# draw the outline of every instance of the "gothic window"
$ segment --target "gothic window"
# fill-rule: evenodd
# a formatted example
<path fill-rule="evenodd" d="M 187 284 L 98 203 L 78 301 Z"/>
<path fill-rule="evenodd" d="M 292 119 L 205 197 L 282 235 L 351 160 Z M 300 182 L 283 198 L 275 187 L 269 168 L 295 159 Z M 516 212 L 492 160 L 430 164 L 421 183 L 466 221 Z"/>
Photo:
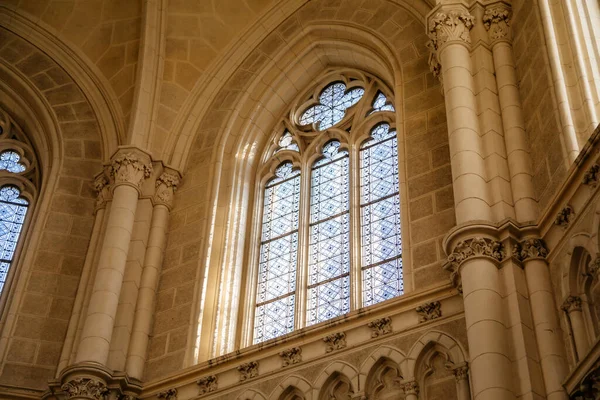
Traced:
<path fill-rule="evenodd" d="M 328 73 L 317 87 L 309 89 L 293 106 L 289 116 L 283 119 L 263 157 L 264 163 L 259 172 L 260 185 L 258 222 L 256 234 L 258 254 L 252 268 L 251 294 L 254 302 L 252 322 L 252 343 L 257 343 L 346 314 L 356 308 L 367 307 L 403 294 L 398 148 L 392 92 L 378 79 L 356 70 Z"/>
<path fill-rule="evenodd" d="M 11 265 L 28 208 L 28 201 L 20 196 L 20 191 L 16 186 L 7 186 L 0 187 L 0 294 L 2 291 Z"/>

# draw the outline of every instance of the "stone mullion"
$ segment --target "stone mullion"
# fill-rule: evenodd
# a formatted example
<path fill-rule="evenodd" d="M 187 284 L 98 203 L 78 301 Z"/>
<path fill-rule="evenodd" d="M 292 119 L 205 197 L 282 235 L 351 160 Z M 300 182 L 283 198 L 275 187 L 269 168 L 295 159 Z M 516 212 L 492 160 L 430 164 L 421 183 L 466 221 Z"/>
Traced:
<path fill-rule="evenodd" d="M 564 312 L 565 312 L 573 338 L 577 355 L 577 362 L 584 358 L 589 349 L 589 342 L 582 309 L 582 301 L 580 297 L 574 296 L 569 296 L 565 301 L 561 307 Z"/>
<path fill-rule="evenodd" d="M 309 255 L 310 231 L 310 205 L 311 195 L 310 191 L 311 187 L 311 176 L 312 170 L 311 165 L 305 162 L 302 166 L 300 200 L 298 230 L 298 254 L 297 261 L 295 309 L 295 329 L 306 327 L 308 302 L 308 277 L 309 273 L 308 269 Z"/>
<path fill-rule="evenodd" d="M 362 308 L 363 303 L 362 294 L 362 271 L 361 242 L 362 236 L 361 224 L 360 185 L 360 145 L 356 144 L 350 151 L 350 214 L 350 251 L 351 255 L 350 270 L 350 309 L 354 310 Z"/>
<path fill-rule="evenodd" d="M 75 360 L 76 363 L 91 362 L 106 365 L 108 358 L 110 345 L 123 279 L 141 184 L 150 175 L 151 167 L 149 157 L 145 154 L 131 149 L 123 150 L 114 157 L 111 171 L 114 181 L 113 197 L 102 247 L 87 314 Z"/>

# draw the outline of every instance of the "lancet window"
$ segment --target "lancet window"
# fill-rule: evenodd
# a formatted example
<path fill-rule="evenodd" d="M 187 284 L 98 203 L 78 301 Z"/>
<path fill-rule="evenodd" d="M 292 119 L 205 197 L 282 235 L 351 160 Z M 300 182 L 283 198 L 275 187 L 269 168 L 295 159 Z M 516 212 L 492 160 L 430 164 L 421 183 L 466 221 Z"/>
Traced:
<path fill-rule="evenodd" d="M 291 332 L 296 329 L 320 323 L 357 309 L 396 297 L 403 293 L 398 150 L 393 93 L 377 78 L 355 70 L 329 72 L 319 84 L 300 96 L 273 136 L 272 145 L 266 149 L 259 173 L 257 200 L 260 204 L 255 233 L 258 244 L 250 285 L 254 314 L 249 324 L 253 327 L 252 343 L 259 343 Z"/>

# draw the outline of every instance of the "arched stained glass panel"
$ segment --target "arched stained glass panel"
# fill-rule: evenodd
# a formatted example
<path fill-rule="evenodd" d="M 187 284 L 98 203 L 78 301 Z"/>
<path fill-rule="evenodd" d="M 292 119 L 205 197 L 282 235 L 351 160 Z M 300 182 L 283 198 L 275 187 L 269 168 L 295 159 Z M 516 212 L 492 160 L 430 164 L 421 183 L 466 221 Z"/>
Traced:
<path fill-rule="evenodd" d="M 25 171 L 26 167 L 24 164 L 20 162 L 20 156 L 15 151 L 9 150 L 0 153 L 0 170 L 6 170 L 13 173 L 19 173 Z"/>
<path fill-rule="evenodd" d="M 324 146 L 323 151 L 324 157 L 315 163 L 312 168 L 311 189 L 310 241 L 309 250 L 308 313 L 307 322 L 309 326 L 349 312 L 350 308 L 350 269 L 349 162 L 348 152 L 339 150 L 340 145 L 339 141 L 331 141 Z"/>
<path fill-rule="evenodd" d="M 373 129 L 371 133 L 372 139 L 362 145 L 360 153 L 361 199 L 361 240 L 363 292 L 363 306 L 368 306 L 403 294 L 402 263 L 402 248 L 400 222 L 400 207 L 397 142 L 396 132 L 390 129 L 389 124 L 380 124 Z"/>
<path fill-rule="evenodd" d="M 299 148 L 297 143 L 295 141 L 291 133 L 287 131 L 286 130 L 279 140 L 278 143 L 279 148 L 275 151 L 276 153 L 281 151 L 284 150 L 289 150 L 299 152 Z"/>
<path fill-rule="evenodd" d="M 382 92 L 378 92 L 372 104 L 373 110 L 369 113 L 371 114 L 380 111 L 395 111 L 395 110 L 392 104 L 388 102 L 386 97 L 385 96 Z"/>
<path fill-rule="evenodd" d="M 302 115 L 300 119 L 300 125 L 306 125 L 318 122 L 318 130 L 324 130 L 335 125 L 343 119 L 347 109 L 358 102 L 364 94 L 364 88 L 354 88 L 346 92 L 346 85 L 340 82 L 336 82 L 327 86 L 321 93 L 319 97 L 320 104 L 308 108 Z"/>
<path fill-rule="evenodd" d="M 20 192 L 18 188 L 14 186 L 5 186 L 0 189 L 0 287 L 0 294 L 5 284 L 7 275 L 11 265 L 28 208 L 28 201 L 20 196 Z"/>
<path fill-rule="evenodd" d="M 298 217 L 300 197 L 300 171 L 294 170 L 291 163 L 285 162 L 276 169 L 276 177 L 269 181 L 265 187 L 260 254 L 254 333 L 254 343 L 262 342 L 292 331 L 294 327 L 294 307 L 296 284 L 297 252 L 298 248 Z"/>

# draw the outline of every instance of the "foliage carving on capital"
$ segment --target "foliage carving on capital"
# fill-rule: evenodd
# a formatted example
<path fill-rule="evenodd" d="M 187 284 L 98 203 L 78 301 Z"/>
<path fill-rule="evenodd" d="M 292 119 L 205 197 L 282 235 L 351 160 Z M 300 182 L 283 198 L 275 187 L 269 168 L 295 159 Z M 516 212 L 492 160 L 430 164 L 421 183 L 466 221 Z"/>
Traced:
<path fill-rule="evenodd" d="M 588 265 L 588 269 L 587 274 L 593 278 L 597 279 L 598 277 L 599 279 L 600 267 L 600 253 L 596 253 L 596 258 L 591 261 Z"/>
<path fill-rule="evenodd" d="M 419 393 L 419 386 L 417 382 L 415 381 L 408 381 L 410 382 L 405 382 L 401 383 L 403 390 L 406 395 L 410 394 L 414 395 L 418 395 Z"/>
<path fill-rule="evenodd" d="M 428 35 L 431 40 L 430 47 L 438 51 L 447 41 L 457 41 L 470 44 L 471 40 L 469 31 L 474 25 L 474 17 L 465 10 L 451 10 L 447 12 L 437 12 L 429 21 Z"/>
<path fill-rule="evenodd" d="M 417 307 L 416 311 L 419 315 L 419 321 L 420 323 L 429 321 L 438 318 L 442 316 L 441 308 L 441 304 L 438 300 L 433 302 L 429 302 Z"/>
<path fill-rule="evenodd" d="M 368 323 L 368 327 L 372 330 L 371 337 L 374 338 L 387 334 L 392 332 L 391 322 L 391 318 L 387 317 L 377 319 Z"/>
<path fill-rule="evenodd" d="M 289 349 L 281 351 L 279 355 L 282 359 L 282 366 L 285 367 L 294 364 L 296 364 L 302 361 L 302 349 L 299 347 L 294 347 Z"/>
<path fill-rule="evenodd" d="M 156 186 L 156 191 L 155 195 L 157 200 L 168 205 L 172 205 L 173 196 L 180 182 L 179 176 L 177 174 L 169 172 L 164 172 L 157 178 L 155 186 Z"/>
<path fill-rule="evenodd" d="M 568 226 L 571 221 L 571 220 L 575 213 L 574 210 L 571 206 L 567 204 L 557 215 L 554 222 L 555 225 L 565 228 Z"/>
<path fill-rule="evenodd" d="M 343 331 L 326 336 L 323 340 L 326 345 L 326 352 L 329 353 L 335 350 L 338 350 L 346 347 L 346 335 Z"/>
<path fill-rule="evenodd" d="M 258 376 L 258 362 L 254 361 L 253 361 L 241 365 L 237 367 L 237 369 L 240 375 L 239 378 L 240 382 L 242 382 L 248 379 Z"/>
<path fill-rule="evenodd" d="M 561 306 L 561 309 L 567 313 L 569 313 L 575 311 L 582 311 L 582 301 L 580 297 L 576 296 L 568 296 L 565 300 Z"/>
<path fill-rule="evenodd" d="M 116 184 L 124 183 L 128 183 L 139 188 L 144 180 L 150 176 L 152 172 L 152 165 L 144 160 L 133 152 L 128 153 L 122 153 L 117 155 L 113 160 L 111 166 L 111 176 Z"/>
<path fill-rule="evenodd" d="M 460 241 L 456 246 L 453 251 L 448 257 L 448 262 L 455 265 L 460 266 L 465 261 L 471 258 L 478 257 L 488 257 L 500 262 L 504 259 L 506 254 L 502 243 L 498 241 L 487 238 L 480 237 L 476 237 Z"/>
<path fill-rule="evenodd" d="M 453 369 L 453 373 L 457 382 L 459 382 L 462 380 L 467 380 L 469 371 L 468 365 L 465 364 L 460 366 Z"/>
<path fill-rule="evenodd" d="M 582 182 L 584 185 L 587 185 L 593 188 L 595 188 L 598 184 L 600 169 L 600 165 L 596 164 L 594 164 L 587 170 L 583 177 Z"/>
<path fill-rule="evenodd" d="M 483 22 L 484 26 L 488 32 L 489 36 L 492 41 L 509 38 L 511 14 L 510 10 L 505 7 L 507 6 L 497 5 L 485 9 L 483 17 Z"/>
<path fill-rule="evenodd" d="M 514 246 L 513 251 L 513 255 L 520 261 L 524 261 L 529 259 L 542 258 L 546 258 L 548 254 L 548 250 L 543 240 L 535 238 L 531 238 L 522 241 Z"/>
<path fill-rule="evenodd" d="M 198 379 L 197 384 L 199 387 L 199 395 L 200 395 L 215 391 L 218 387 L 218 380 L 217 376 L 213 375 L 211 375 Z"/>
<path fill-rule="evenodd" d="M 66 394 L 67 399 L 74 397 L 98 400 L 103 400 L 108 392 L 108 389 L 104 383 L 98 380 L 90 378 L 76 378 L 63 384 L 61 388 Z"/>

